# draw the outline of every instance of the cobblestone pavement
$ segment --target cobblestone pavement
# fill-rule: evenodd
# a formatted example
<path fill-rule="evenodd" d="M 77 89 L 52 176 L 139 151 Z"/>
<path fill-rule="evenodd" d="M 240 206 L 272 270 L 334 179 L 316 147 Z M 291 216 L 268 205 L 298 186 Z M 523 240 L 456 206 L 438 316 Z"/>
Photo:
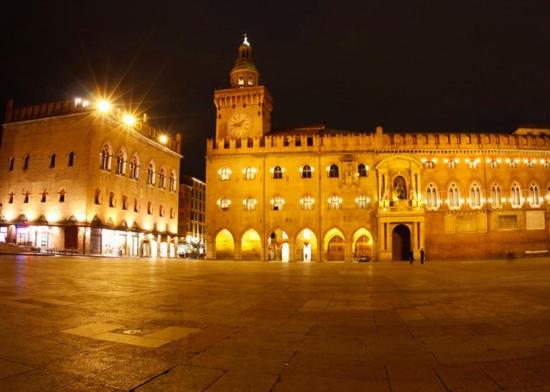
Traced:
<path fill-rule="evenodd" d="M 372 391 L 550 391 L 550 259 L 499 261 L 436 262 L 423 265 L 400 263 L 350 264 L 319 264 L 193 261 L 159 261 L 54 257 L 0 257 L 0 391 L 54 390 L 65 391 Z"/>

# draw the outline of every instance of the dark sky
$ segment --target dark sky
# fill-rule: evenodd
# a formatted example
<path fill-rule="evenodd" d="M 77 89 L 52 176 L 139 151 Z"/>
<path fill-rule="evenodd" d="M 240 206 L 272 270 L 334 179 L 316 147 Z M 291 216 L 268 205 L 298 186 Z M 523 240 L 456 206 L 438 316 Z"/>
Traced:
<path fill-rule="evenodd" d="M 550 1 L 510 0 L 452 0 L 302 1 L 137 1 L 89 1 L 21 1 L 4 10 L 0 26 L 0 100 L 3 104 L 12 96 L 21 105 L 61 100 L 94 92 L 97 85 L 120 96 L 127 104 L 140 105 L 159 126 L 182 132 L 184 139 L 183 172 L 203 178 L 205 139 L 214 135 L 213 89 L 228 87 L 228 75 L 244 32 L 248 33 L 263 83 L 269 88 L 274 98 L 274 129 L 319 123 L 338 129 L 372 131 L 378 124 L 391 131 L 508 131 L 523 123 L 548 123 L 550 114 Z"/>

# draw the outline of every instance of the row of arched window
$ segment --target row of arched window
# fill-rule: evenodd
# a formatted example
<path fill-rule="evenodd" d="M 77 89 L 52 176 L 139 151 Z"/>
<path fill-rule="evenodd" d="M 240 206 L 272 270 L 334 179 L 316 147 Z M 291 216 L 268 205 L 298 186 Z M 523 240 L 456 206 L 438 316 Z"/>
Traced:
<path fill-rule="evenodd" d="M 314 170 L 313 166 L 306 164 L 299 168 L 300 178 L 312 178 Z M 326 167 L 328 178 L 336 178 L 340 177 L 340 170 L 338 164 L 332 164 Z M 274 179 L 282 179 L 285 169 L 283 166 L 277 165 L 270 168 L 271 177 Z M 218 170 L 218 176 L 220 180 L 225 181 L 230 180 L 232 175 L 232 169 L 225 167 L 223 167 Z M 245 180 L 252 180 L 256 178 L 257 168 L 251 166 L 243 169 L 243 176 Z M 369 172 L 369 166 L 363 163 L 357 164 L 356 173 L 357 177 L 367 177 Z"/>
<path fill-rule="evenodd" d="M 58 193 L 57 202 L 64 203 L 66 199 L 66 191 L 62 188 Z M 48 201 L 49 197 L 48 198 L 49 193 L 44 189 L 43 191 L 39 193 L 40 201 L 41 203 L 45 203 Z M 29 203 L 31 196 L 31 192 L 27 190 L 22 193 L 23 199 L 23 203 Z M 8 204 L 13 204 L 15 201 L 15 192 L 11 190 L 8 194 Z"/>
<path fill-rule="evenodd" d="M 31 157 L 28 153 L 23 156 L 21 168 L 22 167 L 23 172 L 29 170 L 30 166 Z M 49 162 L 48 167 L 51 169 L 55 168 L 57 163 L 57 153 L 51 153 L 48 162 Z M 67 155 L 67 167 L 74 167 L 75 158 L 76 154 L 73 152 L 69 152 Z M 16 166 L 16 158 L 12 156 L 9 158 L 8 165 L 8 171 L 14 171 Z"/>
<path fill-rule="evenodd" d="M 300 205 L 303 210 L 312 210 L 316 200 L 310 195 L 305 195 L 299 199 Z M 329 209 L 341 209 L 343 200 L 341 196 L 334 194 L 327 199 Z M 282 210 L 285 203 L 285 199 L 277 194 L 270 201 L 271 209 L 277 211 Z M 355 198 L 356 209 L 366 209 L 370 201 L 369 197 L 365 195 L 360 195 Z M 256 209 L 257 201 L 254 197 L 248 197 L 243 200 L 244 211 L 253 211 Z M 232 203 L 230 199 L 226 197 L 219 198 L 217 202 L 220 209 L 224 210 L 228 210 Z"/>
<path fill-rule="evenodd" d="M 156 185 L 158 175 L 158 187 L 165 190 L 167 186 L 167 174 L 164 168 L 160 168 L 157 174 L 154 161 L 152 159 L 147 166 L 146 181 L 147 185 L 154 186 Z M 100 170 L 111 172 L 112 168 L 112 152 L 111 147 L 107 144 L 105 144 L 102 149 L 100 155 Z M 115 174 L 122 176 L 126 176 L 127 166 L 127 154 L 125 149 L 121 148 L 117 155 L 115 163 Z M 140 179 L 140 162 L 138 154 L 134 152 L 129 164 L 129 178 L 136 181 Z M 177 186 L 176 184 L 177 180 L 175 170 L 171 170 L 168 179 L 168 189 L 172 192 L 176 192 Z"/>
<path fill-rule="evenodd" d="M 524 192 L 518 182 L 513 182 L 506 193 L 499 183 L 492 183 L 486 200 L 482 189 L 479 183 L 475 182 L 470 184 L 464 194 L 457 183 L 453 182 L 448 185 L 446 197 L 444 200 L 440 193 L 439 188 L 433 183 L 429 183 L 426 189 L 424 204 L 428 210 L 437 210 L 444 202 L 450 210 L 458 209 L 465 204 L 474 209 L 479 209 L 483 207 L 486 202 L 493 208 L 501 208 L 508 202 L 512 208 L 521 208 L 527 202 L 531 208 L 539 208 L 543 203 L 545 198 L 536 182 L 532 182 L 526 191 L 526 199 Z M 547 197 L 550 197 L 550 186 L 547 191 Z"/>
<path fill-rule="evenodd" d="M 128 210 L 132 207 L 133 212 L 140 213 L 140 206 L 138 198 L 134 198 L 131 207 L 130 204 L 130 200 L 126 195 L 122 195 L 121 202 L 121 208 L 124 210 Z M 113 208 L 117 207 L 117 200 L 114 192 L 109 192 L 108 196 L 108 206 Z M 94 194 L 94 203 L 97 205 L 101 205 L 103 201 L 101 191 L 97 188 Z M 148 215 L 153 215 L 153 205 L 151 201 L 146 202 L 146 210 Z M 165 214 L 165 209 L 163 205 L 159 203 L 159 216 L 164 218 Z M 170 219 L 174 219 L 176 213 L 174 208 L 170 208 L 170 213 L 169 215 Z"/>

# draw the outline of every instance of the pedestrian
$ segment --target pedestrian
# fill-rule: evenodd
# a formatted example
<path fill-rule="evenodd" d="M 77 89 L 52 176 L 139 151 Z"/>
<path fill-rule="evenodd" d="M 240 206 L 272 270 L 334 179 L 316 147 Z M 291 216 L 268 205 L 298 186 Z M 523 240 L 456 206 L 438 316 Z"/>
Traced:
<path fill-rule="evenodd" d="M 412 264 L 413 264 L 414 260 L 414 254 L 412 250 L 410 250 L 409 255 L 409 263 Z"/>
<path fill-rule="evenodd" d="M 425 257 L 425 253 L 423 247 L 420 251 L 420 263 L 423 264 L 424 264 Z"/>

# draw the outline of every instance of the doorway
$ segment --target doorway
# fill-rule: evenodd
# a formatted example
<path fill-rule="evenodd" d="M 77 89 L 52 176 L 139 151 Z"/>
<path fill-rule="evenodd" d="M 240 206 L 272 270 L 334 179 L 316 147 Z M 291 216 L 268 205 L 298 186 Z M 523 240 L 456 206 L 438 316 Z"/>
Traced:
<path fill-rule="evenodd" d="M 392 235 L 392 259 L 395 261 L 408 260 L 411 249 L 411 235 L 410 230 L 405 224 L 401 224 L 396 226 L 393 230 Z"/>

